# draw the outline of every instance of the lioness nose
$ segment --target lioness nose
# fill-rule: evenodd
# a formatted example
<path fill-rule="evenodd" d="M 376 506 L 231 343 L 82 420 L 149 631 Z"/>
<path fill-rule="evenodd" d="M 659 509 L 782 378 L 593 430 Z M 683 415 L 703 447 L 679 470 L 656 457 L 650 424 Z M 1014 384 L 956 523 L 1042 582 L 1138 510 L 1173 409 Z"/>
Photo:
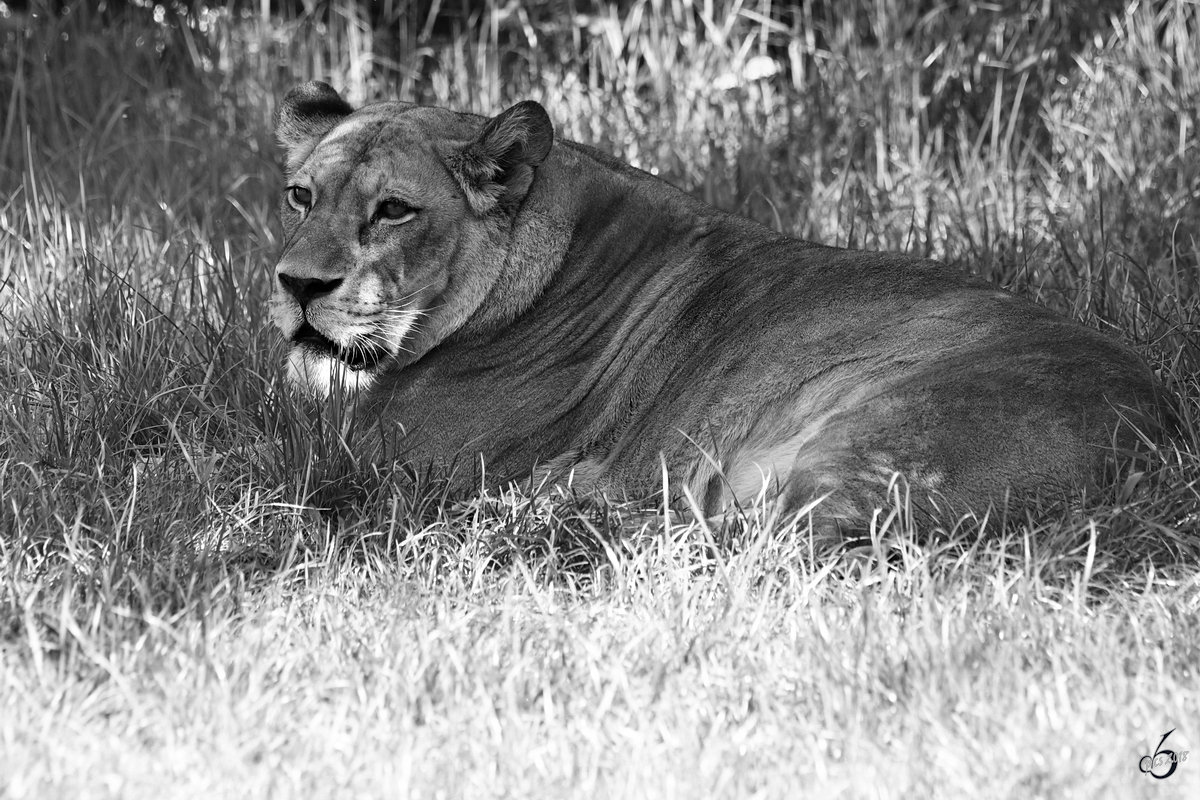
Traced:
<path fill-rule="evenodd" d="M 298 277 L 283 273 L 279 273 L 280 284 L 293 295 L 302 308 L 306 307 L 313 299 L 331 293 L 342 283 L 342 279 L 326 280 L 315 278 Z"/>

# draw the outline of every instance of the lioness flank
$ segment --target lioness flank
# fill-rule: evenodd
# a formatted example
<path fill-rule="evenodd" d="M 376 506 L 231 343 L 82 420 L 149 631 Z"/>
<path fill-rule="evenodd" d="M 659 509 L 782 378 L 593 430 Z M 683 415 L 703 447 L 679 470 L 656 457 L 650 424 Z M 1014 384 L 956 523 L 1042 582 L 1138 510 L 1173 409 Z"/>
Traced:
<path fill-rule="evenodd" d="M 985 510 L 991 503 L 1074 492 L 1096 484 L 1118 445 L 1135 436 L 1125 417 L 1154 419 L 1157 398 L 1153 375 L 1134 352 L 1096 331 L 930 260 L 826 247 L 790 238 L 754 222 L 710 208 L 654 177 L 584 145 L 554 139 L 552 120 L 537 102 L 520 102 L 492 119 L 398 102 L 376 103 L 354 111 L 330 86 L 314 81 L 290 91 L 282 103 L 276 132 L 286 154 L 287 185 L 281 202 L 287 241 L 275 270 L 271 315 L 287 341 L 290 379 L 320 396 L 352 398 L 359 429 L 391 432 L 363 445 L 367 457 L 458 470 L 464 482 L 485 475 L 488 482 L 550 480 L 624 496 L 647 497 L 664 486 L 708 515 L 766 493 L 794 509 L 822 497 L 814 512 L 827 524 L 860 526 L 885 499 L 890 478 L 900 472 L 919 507 Z"/>

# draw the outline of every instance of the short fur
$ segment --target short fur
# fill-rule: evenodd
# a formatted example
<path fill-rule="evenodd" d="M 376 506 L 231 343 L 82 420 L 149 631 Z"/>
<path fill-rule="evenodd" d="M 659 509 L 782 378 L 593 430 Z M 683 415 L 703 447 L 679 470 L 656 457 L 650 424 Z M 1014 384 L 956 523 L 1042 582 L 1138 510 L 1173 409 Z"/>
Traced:
<path fill-rule="evenodd" d="M 284 99 L 278 134 L 287 152 L 288 182 L 312 190 L 310 209 L 283 204 L 287 241 L 276 274 L 314 282 L 324 293 L 302 305 L 278 280 L 271 310 L 285 337 L 298 339 L 290 358 L 293 378 L 321 394 L 357 392 L 359 414 L 395 432 L 395 451 L 369 444 L 371 457 L 408 460 L 418 465 L 483 464 L 489 483 L 541 476 L 632 496 L 661 490 L 664 465 L 674 492 L 688 489 L 709 514 L 767 491 L 793 507 L 824 496 L 817 513 L 828 520 L 860 526 L 881 502 L 892 474 L 903 473 L 920 500 L 980 510 L 992 501 L 1088 488 L 1111 456 L 1121 414 L 1157 413 L 1156 387 L 1147 366 L 1126 347 L 1080 324 L 930 260 L 832 248 L 799 241 L 697 202 L 664 182 L 588 147 L 554 139 L 543 108 L 525 101 L 493 119 L 395 103 L 374 104 L 352 113 L 329 86 L 309 83 Z M 390 197 L 417 210 L 404 224 L 385 224 L 373 211 Z M 364 369 L 347 369 L 339 357 L 363 351 L 381 357 Z M 303 333 L 308 324 L 337 352 Z"/>

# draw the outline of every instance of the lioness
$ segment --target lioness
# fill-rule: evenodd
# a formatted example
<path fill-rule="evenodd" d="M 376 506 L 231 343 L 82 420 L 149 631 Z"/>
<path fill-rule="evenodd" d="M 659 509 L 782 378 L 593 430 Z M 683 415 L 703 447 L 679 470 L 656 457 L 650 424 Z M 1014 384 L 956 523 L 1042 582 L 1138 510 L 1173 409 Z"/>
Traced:
<path fill-rule="evenodd" d="M 396 101 L 354 110 L 329 86 L 315 81 L 288 92 L 278 115 L 277 135 L 286 153 L 287 186 L 281 203 L 287 242 L 275 270 L 271 317 L 289 343 L 290 379 L 321 396 L 353 397 L 358 418 L 393 429 L 400 448 L 371 455 L 419 464 L 482 463 L 489 481 L 542 477 L 627 495 L 648 495 L 666 485 L 708 514 L 767 491 L 793 509 L 818 498 L 817 514 L 838 525 L 861 525 L 881 502 L 892 474 L 905 474 L 916 496 L 975 510 L 1006 498 L 1088 487 L 1102 470 L 1125 410 L 1155 410 L 1156 388 L 1147 366 L 1125 347 L 1082 325 L 927 259 L 831 248 L 793 239 L 748 220 L 706 206 L 659 179 L 584 145 L 555 140 L 552 123 L 540 104 L 522 101 L 492 119 Z"/>

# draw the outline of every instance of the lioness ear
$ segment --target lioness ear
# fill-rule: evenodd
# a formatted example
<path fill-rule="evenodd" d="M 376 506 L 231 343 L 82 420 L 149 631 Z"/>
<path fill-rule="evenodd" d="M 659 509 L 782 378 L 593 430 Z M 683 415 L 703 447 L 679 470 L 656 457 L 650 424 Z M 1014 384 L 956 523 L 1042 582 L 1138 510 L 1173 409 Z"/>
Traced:
<path fill-rule="evenodd" d="M 523 101 L 509 108 L 488 122 L 477 139 L 451 157 L 449 165 L 465 192 L 470 205 L 477 214 L 483 215 L 498 207 L 512 209 L 523 200 L 532 182 L 536 169 L 548 155 L 553 142 L 553 126 L 544 108 L 534 101 Z"/>
<path fill-rule="evenodd" d="M 351 106 L 329 85 L 318 81 L 310 81 L 289 91 L 283 100 L 277 113 L 275 133 L 286 154 L 286 171 L 290 174 L 306 159 L 320 139 L 343 118 L 352 112 Z"/>

